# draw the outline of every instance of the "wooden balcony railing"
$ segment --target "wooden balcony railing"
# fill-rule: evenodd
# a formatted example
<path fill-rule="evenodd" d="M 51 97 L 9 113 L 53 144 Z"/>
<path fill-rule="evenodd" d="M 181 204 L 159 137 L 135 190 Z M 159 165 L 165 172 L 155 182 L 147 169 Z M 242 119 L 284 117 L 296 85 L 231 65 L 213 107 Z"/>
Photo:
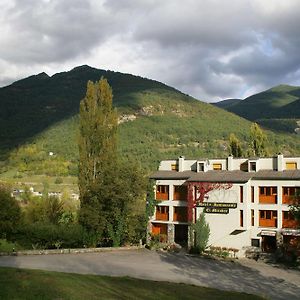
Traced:
<path fill-rule="evenodd" d="M 262 227 L 277 227 L 277 219 L 261 219 L 260 217 L 259 222 L 259 226 Z"/>
<path fill-rule="evenodd" d="M 183 222 L 187 222 L 188 220 L 187 212 L 187 208 L 185 207 L 176 207 L 174 208 L 173 221 Z"/>
<path fill-rule="evenodd" d="M 174 200 L 188 201 L 187 200 L 187 193 L 183 192 L 174 192 L 173 199 Z"/>
<path fill-rule="evenodd" d="M 277 202 L 277 195 L 268 195 L 270 196 L 263 195 L 259 195 L 259 203 L 264 204 L 276 204 Z"/>
<path fill-rule="evenodd" d="M 156 192 L 156 200 L 168 200 L 169 198 L 169 193 L 164 193 Z"/>
<path fill-rule="evenodd" d="M 169 219 L 169 213 L 160 213 L 158 210 L 156 213 L 156 220 L 164 221 L 168 221 Z"/>
<path fill-rule="evenodd" d="M 183 186 L 177 186 L 175 185 L 174 187 L 173 200 L 176 200 L 187 201 L 187 187 L 182 185 Z"/>
<path fill-rule="evenodd" d="M 282 222 L 282 228 L 286 228 L 297 229 L 299 226 L 299 222 L 298 224 L 297 220 L 289 220 L 283 219 Z"/>
<path fill-rule="evenodd" d="M 283 195 L 282 198 L 282 203 L 285 204 L 292 204 L 294 199 L 293 198 L 295 197 L 288 195 Z"/>

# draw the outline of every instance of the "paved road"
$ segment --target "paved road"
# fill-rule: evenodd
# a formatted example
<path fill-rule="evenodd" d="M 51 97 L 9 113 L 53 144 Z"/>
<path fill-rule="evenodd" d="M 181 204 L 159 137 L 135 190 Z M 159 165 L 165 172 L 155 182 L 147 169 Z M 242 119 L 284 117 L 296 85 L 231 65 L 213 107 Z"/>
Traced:
<path fill-rule="evenodd" d="M 248 260 L 241 260 L 237 263 L 212 260 L 189 256 L 182 254 L 173 254 L 156 252 L 144 249 L 140 250 L 116 251 L 98 253 L 76 254 L 47 255 L 17 256 L 18 257 L 7 256 L 0 257 L 0 266 L 5 266 L 23 268 L 48 270 L 75 273 L 88 274 L 97 274 L 115 276 L 128 276 L 146 279 L 179 282 L 228 290 L 242 291 L 248 293 L 257 294 L 272 299 L 283 299 L 287 300 L 300 299 L 300 272 L 296 271 L 279 269 L 262 263 Z"/>

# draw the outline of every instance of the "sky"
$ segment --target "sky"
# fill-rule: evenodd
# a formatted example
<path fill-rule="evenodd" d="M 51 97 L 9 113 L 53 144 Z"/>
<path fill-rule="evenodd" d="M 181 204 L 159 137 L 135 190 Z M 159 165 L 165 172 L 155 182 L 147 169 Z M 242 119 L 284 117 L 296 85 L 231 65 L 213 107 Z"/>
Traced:
<path fill-rule="evenodd" d="M 280 84 L 300 85 L 300 0 L 109 0 L 0 0 L 0 86 L 5 86 L 19 79 L 45 71 L 49 75 L 70 70 L 77 66 L 86 64 L 96 68 L 129 73 L 157 80 L 172 86 L 202 101 L 213 102 L 229 98 L 242 98 Z"/>

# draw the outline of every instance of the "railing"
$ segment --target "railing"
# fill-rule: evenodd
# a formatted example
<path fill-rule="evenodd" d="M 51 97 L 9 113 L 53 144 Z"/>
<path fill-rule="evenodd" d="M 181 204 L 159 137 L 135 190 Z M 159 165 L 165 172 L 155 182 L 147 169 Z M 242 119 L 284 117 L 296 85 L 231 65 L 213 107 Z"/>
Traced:
<path fill-rule="evenodd" d="M 259 203 L 268 204 L 276 204 L 277 202 L 277 195 L 272 195 L 268 196 L 264 195 L 259 195 Z"/>
<path fill-rule="evenodd" d="M 260 217 L 259 222 L 259 226 L 262 227 L 277 227 L 277 219 L 261 219 Z"/>
<path fill-rule="evenodd" d="M 282 203 L 285 204 L 292 204 L 295 197 L 293 196 L 287 195 L 283 195 L 282 198 Z"/>
<path fill-rule="evenodd" d="M 157 211 L 156 214 L 156 220 L 167 221 L 169 220 L 169 214 L 167 213 L 161 213 Z"/>
<path fill-rule="evenodd" d="M 174 200 L 188 201 L 187 200 L 187 193 L 185 192 L 174 192 L 173 199 Z"/>
<path fill-rule="evenodd" d="M 284 220 L 286 219 L 282 220 L 282 228 L 288 228 L 297 229 L 299 225 L 299 223 L 295 220 Z"/>
<path fill-rule="evenodd" d="M 187 208 L 185 207 L 181 207 L 183 208 L 175 208 L 174 211 L 173 217 L 173 221 L 183 222 L 187 222 L 188 220 L 187 212 Z"/>
<path fill-rule="evenodd" d="M 169 198 L 169 193 L 164 193 L 156 192 L 156 200 L 168 200 Z"/>

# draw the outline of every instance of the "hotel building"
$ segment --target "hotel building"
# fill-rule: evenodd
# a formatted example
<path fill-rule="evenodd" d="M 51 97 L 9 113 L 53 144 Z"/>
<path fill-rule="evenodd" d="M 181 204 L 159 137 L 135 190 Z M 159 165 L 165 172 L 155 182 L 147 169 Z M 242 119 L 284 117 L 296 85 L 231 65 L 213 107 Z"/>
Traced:
<path fill-rule="evenodd" d="M 285 157 L 280 154 L 278 156 L 269 158 L 234 158 L 230 156 L 225 159 L 210 159 L 188 160 L 181 156 L 177 159 L 161 161 L 158 171 L 149 177 L 155 180 L 155 193 L 156 203 L 155 212 L 150 222 L 150 230 L 152 234 L 158 235 L 169 242 L 175 242 L 183 244 L 188 244 L 188 226 L 196 220 L 203 210 L 210 227 L 209 245 L 239 249 L 239 256 L 243 255 L 246 248 L 250 246 L 260 247 L 262 251 L 269 252 L 275 251 L 279 242 L 290 243 L 300 242 L 300 226 L 289 211 L 289 204 L 294 200 L 298 189 L 300 190 L 300 157 Z"/>

